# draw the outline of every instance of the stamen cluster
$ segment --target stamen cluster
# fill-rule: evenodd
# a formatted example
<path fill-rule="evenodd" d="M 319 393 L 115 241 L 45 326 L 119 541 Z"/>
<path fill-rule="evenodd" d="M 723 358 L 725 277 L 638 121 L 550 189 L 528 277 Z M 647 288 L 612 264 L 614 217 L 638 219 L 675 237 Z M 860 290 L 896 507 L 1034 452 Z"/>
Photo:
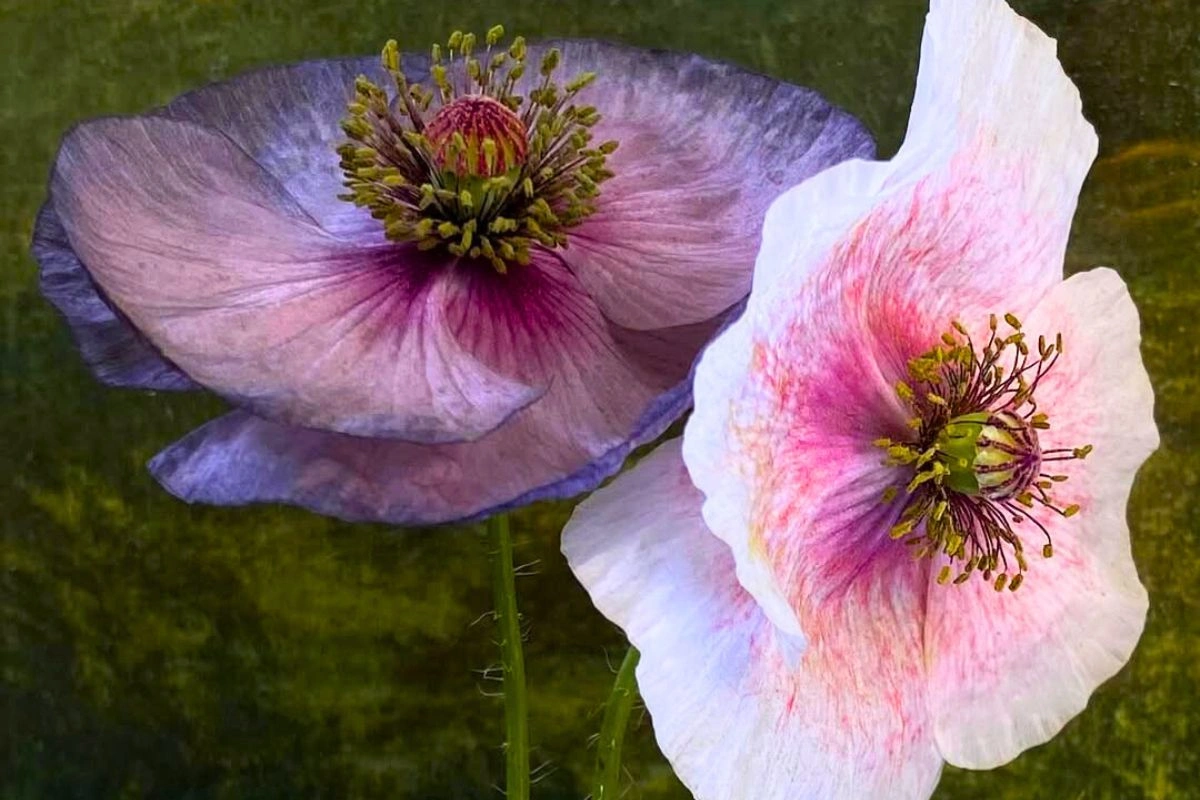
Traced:
<path fill-rule="evenodd" d="M 394 39 L 383 48 L 382 61 L 394 84 L 394 98 L 366 77 L 358 76 L 343 128 L 350 140 L 338 148 L 348 193 L 339 197 L 369 210 L 384 225 L 388 239 L 415 243 L 424 250 L 444 246 L 453 256 L 485 259 L 501 274 L 513 263 L 528 264 L 531 246 L 566 247 L 566 231 L 594 212 L 600 184 L 612 176 L 604 161 L 618 146 L 613 140 L 591 148 L 591 129 L 601 119 L 596 107 L 576 104 L 576 95 L 595 80 L 595 73 L 584 72 L 561 87 L 552 79 L 562 57 L 557 49 L 548 50 L 540 61 L 540 79 L 525 97 L 514 93 L 526 70 L 527 47 L 523 38 L 517 36 L 508 48 L 494 50 L 505 34 L 498 25 L 485 35 L 486 49 L 477 58 L 475 34 L 455 32 L 448 39 L 445 55 L 439 45 L 432 46 L 431 88 L 409 82 L 400 66 L 400 51 Z"/>
<path fill-rule="evenodd" d="M 909 424 L 913 431 L 912 441 L 876 440 L 876 444 L 887 451 L 887 464 L 914 471 L 905 488 L 905 507 L 890 535 L 912 547 L 915 558 L 943 556 L 950 562 L 941 567 L 937 582 L 961 584 L 977 573 L 998 591 L 1018 589 L 1028 568 L 1024 543 L 1014 527 L 1030 521 L 1045 539 L 1041 552 L 1047 559 L 1054 553 L 1050 533 L 1031 511 L 1038 505 L 1070 518 L 1080 510 L 1076 505 L 1061 506 L 1053 497 L 1053 488 L 1068 476 L 1041 471 L 1047 463 L 1086 458 L 1092 446 L 1041 450 L 1037 432 L 1051 428 L 1048 415 L 1038 409 L 1035 390 L 1064 352 L 1061 333 L 1051 341 L 1039 335 L 1034 351 L 1016 316 L 1007 313 L 1003 318 L 1009 332 L 1002 335 L 996 315 L 989 317 L 989 340 L 978 350 L 966 327 L 956 320 L 935 347 L 908 362 L 909 380 L 896 383 L 896 393 L 912 412 Z M 901 491 L 897 486 L 885 491 L 884 502 L 894 502 Z"/>

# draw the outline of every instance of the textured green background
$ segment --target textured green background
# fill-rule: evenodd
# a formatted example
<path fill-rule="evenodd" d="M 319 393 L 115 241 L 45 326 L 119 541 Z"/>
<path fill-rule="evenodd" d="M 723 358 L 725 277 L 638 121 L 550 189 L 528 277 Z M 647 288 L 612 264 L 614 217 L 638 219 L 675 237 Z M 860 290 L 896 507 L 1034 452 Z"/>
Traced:
<path fill-rule="evenodd" d="M 27 240 L 57 139 L 69 123 L 92 115 L 142 111 L 200 83 L 273 61 L 372 52 L 390 35 L 417 49 L 457 26 L 481 29 L 498 20 L 527 35 L 593 36 L 682 49 L 735 61 L 820 90 L 865 120 L 891 154 L 906 122 L 924 8 L 920 0 L 513 0 L 412 3 L 377 0 L 208 0 L 0 0 L 0 541 L 0 798 L 497 797 L 501 708 L 478 671 L 493 663 L 485 545 L 478 532 L 351 526 L 280 508 L 233 510 L 185 507 L 156 488 L 142 466 L 155 450 L 220 410 L 214 399 L 104 390 L 91 381 L 55 315 L 37 294 Z M 990 774 L 947 770 L 938 798 L 1179 798 L 1200 796 L 1200 602 L 1196 489 L 1200 473 L 1200 280 L 1200 15 L 1193 0 L 1023 0 L 1018 7 L 1061 41 L 1061 56 L 1102 136 L 1101 157 L 1084 192 L 1068 259 L 1071 269 L 1107 263 L 1121 270 L 1143 312 L 1145 358 L 1156 388 L 1163 446 L 1142 471 L 1130 507 L 1134 552 L 1152 600 L 1148 629 L 1132 662 L 1055 741 Z M 519 557 L 539 565 L 519 586 L 528 620 L 533 733 L 543 798 L 581 798 L 585 792 L 599 707 L 622 651 L 619 636 L 592 608 L 565 568 L 555 543 L 568 506 L 541 506 L 516 516 Z M 631 798 L 686 797 L 657 751 L 643 715 L 627 756 Z"/>

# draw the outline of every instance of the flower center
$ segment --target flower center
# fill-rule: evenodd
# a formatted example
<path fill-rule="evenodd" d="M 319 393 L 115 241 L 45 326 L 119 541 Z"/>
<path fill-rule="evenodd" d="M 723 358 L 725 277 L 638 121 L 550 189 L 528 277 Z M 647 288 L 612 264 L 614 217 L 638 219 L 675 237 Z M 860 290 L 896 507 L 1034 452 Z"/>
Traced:
<path fill-rule="evenodd" d="M 991 316 L 989 340 L 978 350 L 963 324 L 955 322 L 938 345 L 908 363 L 909 380 L 897 383 L 897 394 L 913 413 L 909 423 L 914 433 L 911 441 L 876 440 L 887 452 L 887 464 L 911 471 L 899 520 L 891 529 L 891 537 L 912 546 L 914 557 L 945 558 L 937 582 L 961 584 L 977 573 L 997 589 L 1018 589 L 1027 569 L 1024 542 L 1014 525 L 1033 524 L 1044 538 L 1043 557 L 1054 554 L 1048 530 L 1030 511 L 1039 505 L 1068 518 L 1080 511 L 1078 505 L 1060 506 L 1052 496 L 1053 487 L 1068 477 L 1041 471 L 1051 462 L 1086 458 L 1092 446 L 1043 450 L 1038 432 L 1050 429 L 1048 414 L 1039 411 L 1034 392 L 1064 351 L 1061 334 L 1052 343 L 1040 336 L 1034 356 L 1017 317 L 1007 313 L 1004 318 L 1011 332 L 1001 336 L 997 317 Z M 883 500 L 891 504 L 900 494 L 899 487 L 887 489 Z"/>
<path fill-rule="evenodd" d="M 1019 414 L 1004 409 L 994 412 L 980 412 L 964 414 L 951 419 L 940 432 L 935 445 L 947 469 L 943 482 L 950 489 L 961 494 L 999 501 L 1017 496 L 1031 485 L 1039 474 L 1041 462 L 1041 451 L 1036 429 Z"/>
<path fill-rule="evenodd" d="M 433 152 L 434 164 L 440 170 L 449 172 L 459 177 L 494 177 L 524 166 L 527 154 L 527 143 L 525 126 L 520 117 L 501 102 L 485 95 L 468 95 L 457 99 L 441 108 L 428 123 L 425 133 Z"/>
<path fill-rule="evenodd" d="M 551 249 L 567 246 L 566 231 L 594 212 L 600 184 L 612 176 L 605 159 L 618 147 L 614 140 L 592 147 L 591 129 L 601 118 L 595 107 L 576 104 L 577 94 L 595 80 L 595 73 L 583 73 L 560 87 L 552 78 L 562 57 L 559 50 L 550 48 L 540 60 L 540 76 L 522 97 L 514 92 L 525 73 L 527 50 L 524 39 L 517 36 L 505 50 L 497 48 L 505 33 L 498 25 L 485 35 L 485 51 L 476 56 L 476 35 L 456 32 L 449 37 L 445 54 L 439 44 L 432 47 L 431 89 L 409 81 L 400 67 L 400 51 L 394 39 L 383 48 L 382 61 L 394 84 L 392 95 L 363 76 L 356 78 L 354 98 L 342 126 L 350 140 L 338 147 L 348 192 L 339 197 L 369 210 L 382 223 L 389 240 L 414 243 L 422 249 L 444 248 L 454 257 L 485 260 L 501 274 L 512 264 L 528 264 L 532 247 Z"/>

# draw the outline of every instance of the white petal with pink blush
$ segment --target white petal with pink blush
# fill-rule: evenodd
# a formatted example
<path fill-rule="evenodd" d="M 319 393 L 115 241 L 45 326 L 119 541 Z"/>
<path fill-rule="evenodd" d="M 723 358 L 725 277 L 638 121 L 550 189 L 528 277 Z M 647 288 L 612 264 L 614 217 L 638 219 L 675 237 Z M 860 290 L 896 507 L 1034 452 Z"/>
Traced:
<path fill-rule="evenodd" d="M 1117 273 L 1103 268 L 1062 280 L 1063 257 L 1079 189 L 1096 151 L 1096 139 L 1050 40 L 998 0 L 935 2 L 928 19 L 908 137 L 892 162 L 845 162 L 788 191 L 768 211 L 747 312 L 708 348 L 696 372 L 696 408 L 681 442 L 670 443 L 579 508 L 564 535 L 564 551 L 599 609 L 623 627 L 642 655 L 638 676 L 663 752 L 699 799 L 755 798 L 917 798 L 931 795 L 944 761 L 968 768 L 991 768 L 1054 736 L 1131 656 L 1144 623 L 1147 601 L 1131 557 L 1125 508 L 1136 471 L 1158 444 L 1151 387 L 1140 359 L 1138 313 Z"/>

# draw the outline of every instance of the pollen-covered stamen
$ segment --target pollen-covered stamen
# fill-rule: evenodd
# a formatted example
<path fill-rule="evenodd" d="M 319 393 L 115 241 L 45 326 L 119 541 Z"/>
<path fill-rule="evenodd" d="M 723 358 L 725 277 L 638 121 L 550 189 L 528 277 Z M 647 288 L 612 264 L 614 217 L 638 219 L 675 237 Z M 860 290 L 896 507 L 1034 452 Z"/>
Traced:
<path fill-rule="evenodd" d="M 389 40 L 383 51 L 383 63 L 395 86 L 391 94 L 360 75 L 343 129 L 351 140 L 338 147 L 349 193 L 340 197 L 368 209 L 382 222 L 389 239 L 414 242 L 424 250 L 444 246 L 453 256 L 484 259 L 502 273 L 512 264 L 528 264 L 531 247 L 566 247 L 566 231 L 594 212 L 600 184 L 612 176 L 605 163 L 618 144 L 610 141 L 593 148 L 591 129 L 601 118 L 595 107 L 576 104 L 577 95 L 596 78 L 594 73 L 583 73 L 561 87 L 553 78 L 562 56 L 555 48 L 541 58 L 540 77 L 524 97 L 514 93 L 526 70 L 527 47 L 520 36 L 506 49 L 495 49 L 505 34 L 498 25 L 485 36 L 486 50 L 477 56 L 475 35 L 456 32 L 449 37 L 445 53 L 439 45 L 432 46 L 431 88 L 409 83 L 401 68 L 398 44 Z"/>
<path fill-rule="evenodd" d="M 1092 446 L 1042 450 L 1038 432 L 1050 429 L 1049 417 L 1038 410 L 1035 389 L 1064 351 L 1061 334 L 1051 342 L 1039 336 L 1035 355 L 1016 317 L 1008 313 L 1003 318 L 1011 332 L 1001 336 L 997 317 L 990 317 L 988 342 L 978 350 L 964 325 L 955 321 L 938 345 L 909 363 L 909 380 L 897 384 L 897 394 L 914 413 L 909 423 L 915 434 L 911 442 L 881 439 L 875 443 L 887 450 L 887 464 L 911 470 L 905 489 L 904 508 L 890 534 L 913 548 L 914 556 L 945 558 L 937 581 L 961 584 L 976 573 L 999 589 L 1017 590 L 1028 568 L 1023 541 L 1013 526 L 1031 522 L 1044 538 L 1042 556 L 1051 557 L 1053 549 L 1048 531 L 1031 511 L 1039 505 L 1069 518 L 1079 511 L 1078 505 L 1061 506 L 1053 497 L 1053 488 L 1068 477 L 1041 471 L 1048 462 L 1086 458 Z M 884 502 L 894 502 L 900 491 L 894 487 L 884 494 Z"/>

